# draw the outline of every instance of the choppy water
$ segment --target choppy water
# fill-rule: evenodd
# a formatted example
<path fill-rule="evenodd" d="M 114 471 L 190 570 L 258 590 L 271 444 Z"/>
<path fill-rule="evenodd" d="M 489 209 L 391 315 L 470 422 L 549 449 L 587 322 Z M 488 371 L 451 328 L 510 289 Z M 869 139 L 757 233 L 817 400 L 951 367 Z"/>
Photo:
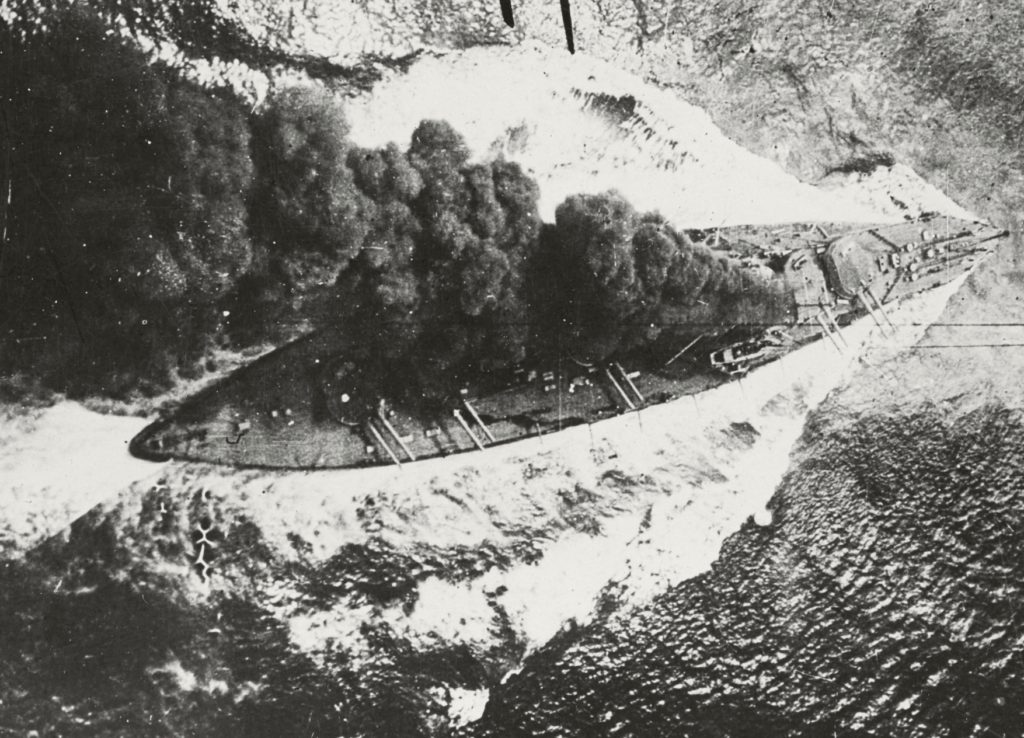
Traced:
<path fill-rule="evenodd" d="M 712 572 L 669 590 L 650 607 L 552 643 L 498 693 L 472 735 L 878 735 L 901 736 L 1022 735 L 1024 716 L 1024 412 L 987 405 L 955 417 L 933 406 L 902 416 L 835 417 L 826 407 L 807 426 L 800 463 L 787 477 L 775 499 L 775 523 L 767 528 L 747 527 L 730 539 Z"/>
<path fill-rule="evenodd" d="M 596 623 L 565 630 L 527 660 L 522 672 L 502 680 L 527 650 L 503 585 L 483 587 L 482 614 L 461 608 L 470 601 L 458 587 L 520 559 L 540 579 L 532 548 L 480 550 L 469 528 L 454 537 L 440 506 L 501 526 L 517 523 L 509 541 L 533 542 L 567 528 L 590 537 L 616 509 L 631 514 L 650 508 L 644 529 L 667 528 L 685 540 L 684 519 L 651 502 L 685 483 L 699 486 L 694 502 L 728 495 L 728 485 L 691 480 L 692 442 L 668 445 L 691 452 L 678 469 L 664 456 L 623 453 L 611 478 L 584 448 L 575 461 L 516 471 L 520 477 L 458 473 L 435 495 L 413 480 L 379 498 L 345 491 L 328 477 L 321 497 L 305 483 L 289 497 L 283 481 L 182 466 L 170 487 L 132 490 L 21 560 L 0 563 L 0 734 L 103 736 L 439 736 L 451 732 L 449 685 L 476 698 L 491 692 L 485 718 L 465 731 L 470 735 L 915 736 L 1020 735 L 1024 719 L 1023 535 L 1024 493 L 1024 405 L 1015 382 L 1024 353 L 985 348 L 950 352 L 911 351 L 868 368 L 811 415 L 773 504 L 774 522 L 764 528 L 750 522 L 728 540 L 711 571 L 665 590 L 652 601 L 604 589 Z M 985 302 L 953 302 L 956 314 L 924 339 L 932 345 L 967 320 L 1006 320 L 1020 300 L 1016 284 L 993 282 Z M 696 434 L 721 452 L 718 469 L 774 427 L 765 415 L 753 425 L 723 421 L 727 433 Z M 208 531 L 221 584 L 204 591 L 187 561 L 199 544 L 191 525 Z M 450 628 L 451 635 L 405 632 L 401 615 L 415 616 L 432 595 L 419 585 L 428 580 L 452 584 L 432 590 L 444 617 L 423 627 Z M 330 624 L 313 645 L 296 642 L 295 618 Z M 660 538 L 657 553 L 639 535 L 635 561 L 647 566 L 673 548 Z M 478 478 L 482 488 L 521 492 L 517 502 L 467 494 Z M 780 428 L 803 413 L 798 404 L 773 409 Z M 460 630 L 475 620 L 494 631 L 477 643 Z M 569 588 L 576 567 L 555 577 L 559 589 Z M 406 531 L 403 548 L 378 535 Z"/>
<path fill-rule="evenodd" d="M 346 735 L 387 736 L 445 734 L 442 700 L 431 692 L 431 674 L 491 688 L 491 703 L 470 735 L 921 736 L 1020 735 L 1024 709 L 1024 411 L 995 404 L 961 410 L 930 404 L 899 416 L 842 413 L 834 400 L 809 419 L 794 465 L 775 496 L 772 526 L 749 524 L 731 538 L 711 572 L 675 586 L 638 611 L 611 612 L 598 624 L 563 632 L 500 687 L 470 654 L 454 648 L 427 654 L 411 652 L 384 627 L 362 635 L 380 642 L 377 660 L 352 669 L 339 662 L 326 669 L 290 647 L 286 628 L 244 595 L 196 604 L 148 572 L 141 587 L 117 540 L 116 525 L 93 520 L 78 526 L 89 532 L 62 549 L 39 549 L 26 564 L 6 564 L 0 596 L 0 726 L 18 734 L 37 729 L 40 735 Z M 78 589 L 69 593 L 54 571 L 64 572 Z"/>

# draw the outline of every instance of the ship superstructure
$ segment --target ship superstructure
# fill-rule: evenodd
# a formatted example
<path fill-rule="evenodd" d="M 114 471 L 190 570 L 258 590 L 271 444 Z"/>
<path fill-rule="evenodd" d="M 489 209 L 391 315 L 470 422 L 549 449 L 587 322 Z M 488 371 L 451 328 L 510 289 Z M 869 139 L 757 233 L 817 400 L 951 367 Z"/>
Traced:
<path fill-rule="evenodd" d="M 132 454 L 156 460 L 175 458 L 253 467 L 314 469 L 406 464 L 428 458 L 475 451 L 637 411 L 734 381 L 806 344 L 824 340 L 843 351 L 843 328 L 857 320 L 872 320 L 883 332 L 891 327 L 890 308 L 902 300 L 952 281 L 971 269 L 1007 233 L 990 225 L 946 216 L 930 215 L 896 224 L 848 228 L 824 225 L 753 226 L 690 232 L 691 237 L 761 275 L 784 281 L 792 302 L 788 323 L 707 331 L 661 353 L 648 352 L 590 364 L 566 357 L 550 365 L 525 364 L 472 377 L 421 401 L 384 396 L 364 352 L 338 331 L 320 331 L 274 351 L 186 401 L 138 435 L 131 443 Z"/>

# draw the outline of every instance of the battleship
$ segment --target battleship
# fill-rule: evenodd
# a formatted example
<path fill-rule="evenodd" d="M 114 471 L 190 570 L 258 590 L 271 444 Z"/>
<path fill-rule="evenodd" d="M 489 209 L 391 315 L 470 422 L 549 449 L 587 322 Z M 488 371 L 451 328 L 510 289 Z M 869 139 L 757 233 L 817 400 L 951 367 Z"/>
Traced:
<path fill-rule="evenodd" d="M 608 419 L 707 392 L 726 383 L 735 382 L 805 346 L 824 341 L 843 352 L 845 328 L 869 320 L 881 332 L 895 329 L 890 315 L 900 303 L 964 277 L 1008 233 L 989 224 L 931 213 L 902 223 L 842 228 L 829 224 L 745 226 L 687 232 L 692 239 L 765 278 L 782 280 L 791 303 L 785 323 L 696 329 L 683 343 L 591 363 L 567 355 L 547 364 L 525 363 L 455 378 L 419 400 L 388 395 L 364 350 L 339 330 L 320 330 L 268 353 L 164 413 L 130 442 L 131 454 L 156 461 L 175 459 L 257 468 L 330 469 L 404 464 L 462 453 L 471 453 Z"/>

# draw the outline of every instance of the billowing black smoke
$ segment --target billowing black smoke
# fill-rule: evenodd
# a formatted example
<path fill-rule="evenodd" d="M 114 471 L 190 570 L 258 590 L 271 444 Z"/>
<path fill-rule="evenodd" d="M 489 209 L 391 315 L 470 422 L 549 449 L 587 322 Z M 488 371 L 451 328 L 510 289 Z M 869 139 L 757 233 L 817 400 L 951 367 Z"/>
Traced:
<path fill-rule="evenodd" d="M 331 306 L 322 319 L 326 325 L 343 327 L 396 390 L 419 397 L 451 391 L 452 379 L 469 372 L 509 366 L 527 359 L 543 362 L 565 354 L 583 361 L 599 361 L 650 347 L 659 341 L 669 344 L 738 325 L 779 321 L 785 316 L 787 301 L 782 288 L 693 243 L 656 213 L 640 214 L 617 192 L 570 197 L 557 208 L 555 224 L 543 224 L 538 213 L 538 185 L 514 162 L 471 163 L 467 144 L 448 123 L 424 120 L 416 129 L 406 152 L 394 145 L 378 150 L 349 147 L 343 156 L 306 114 L 312 103 L 301 97 L 278 100 L 287 106 L 267 114 L 271 150 L 290 152 L 275 168 L 279 176 L 267 190 L 271 202 L 265 210 L 286 225 L 300 251 L 319 241 L 319 252 L 343 260 Z M 326 125 L 338 129 L 334 116 L 325 117 Z"/>
<path fill-rule="evenodd" d="M 530 318 L 524 283 L 525 268 L 535 260 L 541 223 L 537 210 L 538 189 L 517 164 L 503 161 L 469 165 L 469 151 L 460 136 L 446 122 L 426 121 L 417 128 L 406 154 L 393 145 L 379 151 L 353 148 L 347 158 L 355 182 L 367 203 L 361 210 L 367 219 L 358 253 L 338 278 L 336 319 L 384 366 L 401 368 L 403 388 L 446 387 L 452 374 L 485 361 L 498 365 L 518 362 L 527 355 Z"/>
<path fill-rule="evenodd" d="M 617 192 L 571 196 L 557 208 L 555 226 L 546 229 L 538 258 L 549 275 L 544 319 L 538 323 L 538 336 L 549 352 L 558 347 L 584 360 L 597 361 L 617 354 L 650 346 L 659 340 L 669 345 L 737 326 L 782 322 L 788 315 L 790 301 L 780 281 L 768 280 L 701 245 L 694 244 L 685 234 L 673 229 L 659 213 L 639 213 Z"/>
<path fill-rule="evenodd" d="M 50 32 L 27 39 L 4 36 L 13 50 L 6 136 L 11 160 L 0 172 L 14 196 L 0 214 L 8 236 L 0 267 L 0 372 L 24 372 L 57 389 L 122 393 L 167 387 L 176 375 L 194 376 L 214 345 L 283 341 L 308 325 L 341 329 L 362 347 L 376 375 L 407 393 L 446 392 L 459 374 L 570 354 L 595 361 L 688 333 L 697 325 L 761 322 L 777 307 L 777 289 L 754 281 L 691 244 L 656 215 L 640 215 L 616 193 L 570 198 L 559 207 L 555 224 L 540 222 L 537 184 L 513 162 L 471 163 L 465 140 L 445 122 L 421 122 L 407 148 L 359 149 L 348 140 L 344 109 L 327 89 L 310 85 L 278 91 L 254 114 L 227 93 L 210 94 L 156 66 L 127 42 L 106 32 L 102 19 L 84 10 L 56 15 Z"/>

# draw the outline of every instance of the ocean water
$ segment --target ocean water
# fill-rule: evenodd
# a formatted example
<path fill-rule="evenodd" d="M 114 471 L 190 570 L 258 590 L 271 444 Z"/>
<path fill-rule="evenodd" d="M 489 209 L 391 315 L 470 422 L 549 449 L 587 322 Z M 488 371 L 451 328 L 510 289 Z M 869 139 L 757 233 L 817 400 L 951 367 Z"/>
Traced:
<path fill-rule="evenodd" d="M 865 351 L 853 379 L 818 405 L 804 390 L 741 423 L 729 415 L 760 406 L 756 382 L 722 392 L 697 409 L 709 428 L 684 430 L 686 415 L 671 406 L 645 416 L 604 424 L 590 446 L 566 437 L 528 464 L 422 468 L 422 475 L 267 475 L 184 464 L 167 466 L 158 485 L 143 484 L 94 509 L 62 535 L 0 568 L 0 727 L 18 734 L 104 736 L 413 736 L 470 735 L 921 736 L 1018 735 L 1024 695 L 1021 622 L 1024 419 L 1012 346 L 934 352 L 925 346 L 954 345 L 962 323 L 991 323 L 1019 302 L 1016 282 L 989 279 L 983 297 L 971 281 L 915 351 Z M 732 532 L 763 506 L 788 462 L 771 503 L 771 522 L 753 516 L 728 538 L 710 570 L 700 575 L 687 541 L 716 526 Z M 203 540 L 214 574 L 204 583 L 190 564 Z M 830 378 L 825 346 L 811 377 Z M 914 315 L 892 315 L 916 335 Z"/>
<path fill-rule="evenodd" d="M 1024 384 L 1024 273 L 1018 236 L 991 262 L 976 273 L 914 347 L 886 357 L 864 357 L 860 371 L 809 415 L 785 475 L 771 500 L 771 525 L 747 524 L 727 540 L 710 571 L 669 588 L 652 602 L 560 636 L 530 658 L 523 670 L 491 693 L 485 716 L 464 735 L 795 736 L 1024 736 Z"/>
<path fill-rule="evenodd" d="M 1014 736 L 1024 729 L 1024 411 L 996 404 L 985 404 L 961 413 L 936 405 L 897 415 L 844 414 L 827 405 L 810 418 L 795 465 L 773 499 L 774 523 L 767 527 L 749 525 L 731 537 L 711 572 L 673 587 L 648 606 L 557 639 L 529 660 L 527 668 L 493 693 L 485 717 L 468 735 L 653 735 L 764 736 L 777 735 Z"/>
<path fill-rule="evenodd" d="M 432 693 L 439 680 L 491 689 L 484 719 L 466 729 L 465 735 L 922 736 L 1019 736 L 1024 716 L 1024 411 L 997 402 L 972 406 L 921 405 L 903 414 L 847 413 L 832 403 L 811 415 L 792 466 L 772 501 L 773 523 L 763 527 L 750 522 L 728 540 L 710 572 L 673 586 L 650 602 L 611 613 L 591 625 L 566 629 L 528 659 L 522 671 L 498 685 L 470 652 L 454 646 L 418 653 L 382 624 L 364 626 L 362 636 L 378 642 L 374 658 L 347 666 L 339 653 L 326 669 L 295 648 L 280 621 L 243 592 L 202 602 L 124 558 L 123 529 L 94 520 L 90 531 L 58 552 L 41 549 L 24 565 L 5 564 L 0 620 L 6 636 L 0 648 L 0 726 L 24 735 L 283 735 L 445 736 L 444 701 Z"/>

